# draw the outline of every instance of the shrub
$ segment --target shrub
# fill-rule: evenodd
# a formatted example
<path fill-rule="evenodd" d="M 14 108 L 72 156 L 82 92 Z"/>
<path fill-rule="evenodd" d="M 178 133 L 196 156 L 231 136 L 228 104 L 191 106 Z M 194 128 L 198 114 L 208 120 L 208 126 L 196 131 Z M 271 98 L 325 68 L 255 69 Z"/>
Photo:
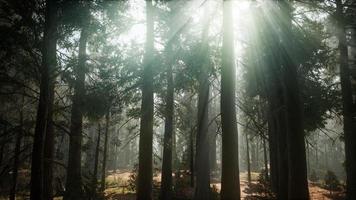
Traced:
<path fill-rule="evenodd" d="M 325 175 L 324 182 L 324 184 L 325 188 L 331 191 L 335 191 L 340 189 L 340 183 L 337 177 L 334 172 L 328 170 Z"/>

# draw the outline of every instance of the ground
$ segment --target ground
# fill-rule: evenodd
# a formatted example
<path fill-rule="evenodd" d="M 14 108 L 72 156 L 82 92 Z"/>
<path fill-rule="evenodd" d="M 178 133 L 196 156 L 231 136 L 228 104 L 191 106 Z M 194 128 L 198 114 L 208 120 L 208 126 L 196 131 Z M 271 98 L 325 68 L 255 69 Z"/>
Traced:
<path fill-rule="evenodd" d="M 104 195 L 106 200 L 135 200 L 135 195 L 133 190 L 134 186 L 132 184 L 133 177 L 131 171 L 127 170 L 118 170 L 116 171 L 110 171 L 108 176 L 106 180 L 107 184 L 107 189 L 105 190 Z M 316 183 L 309 183 L 309 188 L 311 200 L 342 200 L 342 193 L 338 192 L 331 192 L 327 190 L 322 188 Z M 246 173 L 240 173 L 241 185 L 241 193 L 242 199 L 247 200 L 257 200 L 261 194 L 255 193 L 250 193 L 248 189 L 247 177 Z M 184 187 L 179 190 L 179 198 L 176 199 L 185 200 L 191 199 L 194 191 L 191 187 Z M 158 186 L 161 180 L 160 173 L 156 173 L 154 177 L 154 182 L 156 186 L 154 190 L 154 194 L 157 198 L 158 192 Z M 211 186 L 214 187 L 217 192 L 219 192 L 221 186 L 218 179 L 213 178 Z M 257 184 L 258 173 L 252 173 L 252 186 Z M 28 197 L 28 193 L 19 193 L 17 200 L 24 200 Z M 190 185 L 180 179 L 180 184 L 185 186 Z M 4 200 L 9 199 L 5 196 L 0 196 L 0 200 Z M 59 198 L 55 198 L 55 200 L 61 200 L 60 196 Z M 182 172 L 182 177 L 184 176 L 184 172 Z"/>

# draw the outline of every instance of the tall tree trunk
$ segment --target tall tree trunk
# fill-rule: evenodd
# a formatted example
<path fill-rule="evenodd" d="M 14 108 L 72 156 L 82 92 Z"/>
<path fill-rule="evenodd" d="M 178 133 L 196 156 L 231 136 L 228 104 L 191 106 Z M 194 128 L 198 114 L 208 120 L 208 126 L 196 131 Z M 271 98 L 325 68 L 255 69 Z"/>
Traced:
<path fill-rule="evenodd" d="M 197 129 L 196 150 L 196 160 L 195 164 L 196 170 L 196 182 L 195 195 L 194 199 L 199 200 L 206 200 L 210 199 L 210 172 L 209 149 L 209 134 L 208 130 L 209 116 L 208 112 L 209 100 L 209 78 L 207 66 L 201 66 L 201 70 L 199 80 L 198 109 L 198 118 L 197 123 L 198 131 Z M 207 63 L 205 60 L 201 63 Z M 207 46 L 206 44 L 202 46 Z M 202 56 L 205 58 L 207 56 Z"/>
<path fill-rule="evenodd" d="M 269 176 L 268 165 L 267 150 L 266 143 L 266 139 L 264 138 L 262 138 L 263 146 L 263 150 L 264 162 L 265 178 L 267 180 L 269 180 Z"/>
<path fill-rule="evenodd" d="M 199 56 L 200 62 L 200 67 L 199 65 L 200 72 L 198 76 L 198 100 L 197 105 L 198 109 L 197 122 L 196 149 L 196 160 L 195 164 L 196 172 L 196 183 L 194 200 L 206 200 L 210 199 L 210 154 L 210 149 L 209 128 L 208 130 L 209 122 L 209 92 L 210 88 L 209 77 L 209 47 L 208 42 L 209 20 L 209 14 L 208 5 L 206 4 L 204 9 L 204 13 L 205 19 L 203 25 L 201 49 Z"/>
<path fill-rule="evenodd" d="M 278 180 L 277 195 L 276 193 L 277 199 L 283 200 L 288 198 L 288 171 L 289 167 L 288 162 L 287 141 L 287 137 L 286 116 L 285 110 L 281 109 L 285 105 L 283 101 L 283 95 L 282 91 L 278 91 L 278 103 L 277 103 L 279 110 L 276 110 L 277 118 L 277 128 L 276 132 L 277 138 L 277 158 Z M 281 88 L 278 90 L 282 90 Z"/>
<path fill-rule="evenodd" d="M 234 49 L 232 9 L 232 1 L 228 0 L 223 0 L 223 37 L 222 58 L 221 81 L 221 110 L 222 132 L 222 166 L 221 189 L 221 199 L 223 200 L 240 199 L 240 184 L 238 158 L 238 145 L 236 112 L 235 99 L 235 84 L 236 74 L 234 54 Z"/>
<path fill-rule="evenodd" d="M 209 157 L 210 163 L 210 168 L 211 172 L 217 170 L 217 159 L 216 155 L 217 151 L 216 150 L 217 146 L 216 141 L 217 137 L 216 132 L 216 127 L 215 125 L 211 125 L 214 127 L 210 128 L 209 134 L 210 142 L 210 154 L 209 152 L 210 158 Z"/>
<path fill-rule="evenodd" d="M 152 159 L 153 121 L 154 102 L 153 95 L 153 74 L 152 67 L 153 63 L 154 39 L 154 16 L 153 9 L 152 0 L 146 0 L 146 19 L 147 21 L 145 54 L 144 59 L 144 65 L 142 81 L 142 93 L 141 116 L 140 132 L 139 147 L 139 165 L 138 174 L 137 197 L 138 200 L 152 200 Z"/>
<path fill-rule="evenodd" d="M 47 125 L 45 142 L 44 151 L 44 199 L 47 200 L 52 200 L 53 198 L 53 166 L 54 154 L 55 138 L 53 122 L 53 114 L 54 92 L 55 88 L 54 81 L 55 77 L 53 77 L 53 81 L 50 84 L 50 92 L 49 101 L 50 103 L 48 108 L 48 112 Z"/>
<path fill-rule="evenodd" d="M 245 131 L 246 147 L 246 155 L 247 171 L 248 183 L 251 183 L 251 172 L 250 157 L 250 153 L 249 142 L 248 135 L 247 131 Z"/>
<path fill-rule="evenodd" d="M 169 64 L 167 72 L 167 89 L 165 119 L 164 141 L 162 169 L 161 195 L 160 198 L 162 200 L 168 200 L 172 198 L 172 140 L 173 126 L 174 104 L 174 90 L 173 79 L 172 64 Z M 166 48 L 169 49 L 171 48 Z"/>
<path fill-rule="evenodd" d="M 281 9 L 286 19 L 283 23 L 281 29 L 284 35 L 282 39 L 282 43 L 284 50 L 281 55 L 282 55 L 283 61 L 282 65 L 283 67 L 282 71 L 283 75 L 284 90 L 284 94 L 286 106 L 287 132 L 287 141 L 288 163 L 289 170 L 288 183 L 288 199 L 309 199 L 309 194 L 307 178 L 306 156 L 304 135 L 303 118 L 302 113 L 303 109 L 299 94 L 299 90 L 297 66 L 290 57 L 286 49 L 293 45 L 292 18 L 292 8 L 290 0 L 283 0 L 281 3 Z"/>
<path fill-rule="evenodd" d="M 22 105 L 21 109 L 19 113 L 19 126 L 15 144 L 14 159 L 13 168 L 12 181 L 12 185 L 9 198 L 10 200 L 14 200 L 16 199 L 17 185 L 17 181 L 19 165 L 19 160 L 21 148 L 21 143 L 23 135 L 23 128 L 24 121 L 23 117 L 24 107 L 24 95 L 22 98 Z"/>
<path fill-rule="evenodd" d="M 336 0 L 336 14 L 338 25 L 338 36 L 339 44 L 338 48 L 340 53 L 339 63 L 340 61 L 340 70 L 341 90 L 342 96 L 343 116 L 344 126 L 345 150 L 346 182 L 346 199 L 349 200 L 356 199 L 356 161 L 355 157 L 356 153 L 356 132 L 355 105 L 353 101 L 352 93 L 351 78 L 350 70 L 348 62 L 348 53 L 346 36 L 345 31 L 345 20 L 343 16 L 343 6 L 341 0 Z"/>
<path fill-rule="evenodd" d="M 101 191 L 103 191 L 105 190 L 105 186 L 106 170 L 107 157 L 108 145 L 109 132 L 110 122 L 110 112 L 108 112 L 105 117 L 106 119 L 105 131 L 104 140 L 104 144 L 103 159 L 102 166 L 101 183 Z"/>
<path fill-rule="evenodd" d="M 268 118 L 268 140 L 269 144 L 270 170 L 270 174 L 271 190 L 276 193 L 278 188 L 278 169 L 277 148 L 276 129 L 276 123 L 275 116 L 274 116 L 272 103 L 269 99 L 269 108 L 268 113 L 269 111 Z"/>
<path fill-rule="evenodd" d="M 30 199 L 33 200 L 43 200 L 44 198 L 43 188 L 44 174 L 43 170 L 44 166 L 44 150 L 46 134 L 46 130 L 48 114 L 48 110 L 50 102 L 50 83 L 54 80 L 51 80 L 51 74 L 56 67 L 56 54 L 57 32 L 57 4 L 56 0 L 47 0 L 46 3 L 45 20 L 44 35 L 43 39 L 41 71 L 40 92 L 39 102 L 36 119 L 36 123 L 33 146 L 32 152 L 31 171 L 31 176 Z"/>
<path fill-rule="evenodd" d="M 99 154 L 100 148 L 101 130 L 100 122 L 98 122 L 98 133 L 96 146 L 95 151 L 94 162 L 94 166 L 92 180 L 92 189 L 91 187 L 92 197 L 90 198 L 95 199 L 94 197 L 96 194 L 97 183 L 98 167 Z"/>
<path fill-rule="evenodd" d="M 66 192 L 64 196 L 64 200 L 79 200 L 83 198 L 82 184 L 81 169 L 81 157 L 82 137 L 83 109 L 85 90 L 86 55 L 86 51 L 87 41 L 89 34 L 86 26 L 83 26 L 81 32 L 79 43 L 79 51 L 78 64 L 74 71 L 76 78 L 74 88 L 74 96 L 72 102 L 71 120 L 70 133 L 69 154 L 67 168 Z"/>
<path fill-rule="evenodd" d="M 193 128 L 191 128 L 190 132 L 189 141 L 190 145 L 189 143 L 190 159 L 190 174 L 191 172 L 190 181 L 190 186 L 193 187 L 194 187 L 195 183 L 194 179 L 195 175 L 194 162 L 194 139 Z"/>

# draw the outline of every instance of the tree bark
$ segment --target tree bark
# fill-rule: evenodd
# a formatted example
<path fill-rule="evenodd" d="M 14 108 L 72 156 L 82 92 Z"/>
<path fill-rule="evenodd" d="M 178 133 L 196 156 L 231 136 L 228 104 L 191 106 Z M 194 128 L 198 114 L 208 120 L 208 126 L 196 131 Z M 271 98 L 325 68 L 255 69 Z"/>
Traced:
<path fill-rule="evenodd" d="M 307 178 L 306 156 L 304 134 L 303 117 L 302 113 L 303 109 L 299 94 L 299 90 L 297 66 L 290 57 L 290 56 L 287 52 L 287 48 L 294 45 L 293 38 L 294 33 L 292 31 L 292 8 L 290 0 L 283 0 L 280 5 L 283 13 L 287 20 L 281 26 L 284 36 L 282 39 L 283 51 L 280 53 L 283 59 L 282 68 L 284 88 L 284 94 L 286 109 L 287 131 L 287 141 L 288 163 L 289 170 L 288 175 L 288 199 L 309 199 L 309 194 Z"/>
<path fill-rule="evenodd" d="M 172 65 L 169 63 L 167 73 L 167 85 L 166 108 L 165 119 L 164 142 L 163 154 L 162 169 L 162 176 L 160 200 L 168 200 L 172 198 L 172 142 L 173 125 L 174 105 L 174 91 L 173 78 Z M 169 49 L 171 48 L 166 48 Z"/>
<path fill-rule="evenodd" d="M 210 5 L 205 5 L 204 12 L 205 19 L 204 17 L 202 36 L 202 42 L 200 45 L 201 50 L 199 56 L 200 64 L 199 68 L 200 72 L 198 76 L 198 100 L 197 105 L 198 109 L 197 122 L 196 149 L 196 160 L 195 164 L 196 172 L 196 183 L 194 200 L 210 200 L 210 149 L 209 128 L 208 130 L 209 122 L 209 94 L 210 90 L 209 75 L 209 47 L 208 42 L 209 20 L 209 13 L 208 6 Z"/>
<path fill-rule="evenodd" d="M 98 122 L 98 133 L 96 146 L 95 151 L 94 162 L 94 166 L 92 180 L 92 189 L 91 187 L 92 193 L 92 199 L 96 199 L 93 197 L 96 195 L 97 181 L 98 167 L 99 153 L 100 145 L 101 133 L 101 129 L 100 122 Z"/>
<path fill-rule="evenodd" d="M 266 143 L 266 139 L 264 138 L 262 138 L 263 146 L 263 151 L 264 161 L 265 177 L 266 180 L 269 180 L 269 176 L 268 165 L 267 150 Z"/>
<path fill-rule="evenodd" d="M 83 109 L 85 90 L 86 56 L 86 51 L 87 41 L 89 34 L 86 26 L 83 26 L 81 32 L 79 43 L 79 51 L 78 64 L 74 71 L 76 78 L 74 88 L 74 95 L 72 103 L 71 119 L 70 134 L 69 155 L 68 160 L 67 169 L 66 192 L 64 196 L 64 200 L 79 200 L 83 198 L 82 182 L 81 171 L 81 156 L 83 120 Z"/>
<path fill-rule="evenodd" d="M 56 0 L 47 0 L 46 3 L 45 20 L 44 35 L 43 39 L 41 71 L 40 92 L 39 102 L 36 119 L 36 123 L 33 146 L 32 153 L 31 172 L 30 200 L 44 200 L 44 170 L 44 150 L 46 134 L 46 130 L 48 117 L 48 112 L 50 101 L 50 83 L 54 80 L 51 80 L 51 74 L 56 67 L 56 54 L 57 32 L 57 4 Z"/>
<path fill-rule="evenodd" d="M 348 52 L 346 36 L 345 29 L 345 19 L 344 19 L 342 0 L 336 0 L 336 14 L 338 26 L 338 33 L 337 35 L 339 42 L 338 48 L 340 53 L 339 61 L 340 63 L 340 69 L 341 91 L 342 95 L 343 117 L 344 124 L 343 131 L 344 129 L 345 151 L 345 156 L 346 178 L 346 199 L 349 200 L 356 199 L 356 161 L 355 157 L 356 153 L 356 136 L 355 132 L 356 128 L 355 109 L 355 105 L 353 101 L 351 81 L 351 75 L 349 66 L 348 61 Z"/>
<path fill-rule="evenodd" d="M 238 158 L 238 145 L 236 112 L 235 101 L 235 84 L 236 74 L 234 54 L 233 37 L 232 1 L 224 0 L 223 3 L 223 37 L 222 58 L 221 81 L 221 110 L 222 132 L 222 166 L 221 189 L 221 199 L 223 200 L 240 199 L 240 184 Z"/>
<path fill-rule="evenodd" d="M 19 165 L 19 160 L 21 149 L 21 143 L 23 135 L 23 128 L 24 121 L 23 117 L 24 107 L 24 95 L 22 98 L 22 105 L 19 116 L 19 126 L 15 144 L 14 159 L 13 168 L 12 181 L 12 185 L 9 198 L 10 200 L 14 200 L 16 199 L 17 185 L 17 181 Z"/>
<path fill-rule="evenodd" d="M 106 119 L 105 131 L 104 140 L 104 144 L 103 159 L 102 166 L 101 183 L 101 191 L 103 192 L 105 190 L 105 186 L 106 170 L 107 157 L 108 145 L 109 132 L 110 122 L 110 113 L 108 112 L 105 117 Z"/>
<path fill-rule="evenodd" d="M 190 145 L 189 143 L 190 159 L 190 186 L 193 187 L 194 187 L 195 183 L 194 179 L 195 175 L 194 162 L 194 143 L 193 128 L 191 128 L 190 133 L 189 141 Z"/>
<path fill-rule="evenodd" d="M 251 183 L 251 172 L 250 157 L 250 153 L 249 142 L 248 135 L 247 131 L 245 131 L 246 147 L 246 155 L 247 171 L 248 183 Z"/>
<path fill-rule="evenodd" d="M 142 80 L 142 93 L 141 116 L 140 132 L 139 147 L 139 164 L 138 175 L 137 196 L 137 200 L 152 200 L 152 155 L 153 125 L 153 113 L 154 109 L 153 90 L 153 75 L 152 68 L 153 62 L 154 40 L 154 18 L 152 0 L 146 0 L 146 18 L 147 22 L 146 27 L 146 41 L 144 61 L 143 75 Z"/>
<path fill-rule="evenodd" d="M 47 125 L 45 142 L 44 151 L 44 199 L 47 200 L 52 200 L 53 198 L 53 166 L 54 154 L 55 138 L 53 122 L 53 111 L 54 95 L 55 85 L 54 81 L 55 77 L 53 77 L 53 81 L 50 84 L 50 91 L 48 112 Z"/>
<path fill-rule="evenodd" d="M 195 195 L 194 199 L 199 200 L 206 200 L 210 199 L 210 173 L 209 148 L 210 144 L 208 128 L 209 118 L 208 110 L 209 102 L 209 78 L 207 66 L 201 66 L 201 71 L 199 79 L 198 109 L 198 118 L 197 123 L 198 131 L 197 129 L 196 150 L 196 161 L 195 165 L 196 169 L 196 182 Z M 202 61 L 202 63 L 207 63 L 206 61 Z M 202 46 L 207 46 L 206 44 Z M 207 56 L 202 56 L 205 58 Z"/>

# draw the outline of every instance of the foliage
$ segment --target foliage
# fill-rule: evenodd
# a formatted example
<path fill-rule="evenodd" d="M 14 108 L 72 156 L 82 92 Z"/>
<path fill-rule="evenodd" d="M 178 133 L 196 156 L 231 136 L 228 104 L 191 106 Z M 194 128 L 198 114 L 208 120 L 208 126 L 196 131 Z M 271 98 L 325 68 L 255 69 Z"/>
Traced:
<path fill-rule="evenodd" d="M 266 175 L 267 171 L 266 170 L 262 170 L 258 177 L 258 179 L 257 183 L 252 183 L 247 185 L 249 186 L 243 191 L 246 193 L 247 193 L 246 199 L 251 200 L 264 200 L 271 199 L 269 200 L 275 199 L 275 195 L 274 194 L 271 190 L 270 185 L 271 184 L 269 180 L 267 178 L 266 180 Z"/>
<path fill-rule="evenodd" d="M 130 174 L 128 182 L 128 190 L 134 192 L 136 191 L 137 181 L 138 181 L 137 177 L 138 173 L 138 164 L 135 164 Z"/>
<path fill-rule="evenodd" d="M 329 170 L 327 170 L 327 171 L 324 178 L 324 187 L 329 190 L 332 191 L 336 191 L 340 189 L 340 183 L 337 177 L 334 172 L 333 172 Z"/>

